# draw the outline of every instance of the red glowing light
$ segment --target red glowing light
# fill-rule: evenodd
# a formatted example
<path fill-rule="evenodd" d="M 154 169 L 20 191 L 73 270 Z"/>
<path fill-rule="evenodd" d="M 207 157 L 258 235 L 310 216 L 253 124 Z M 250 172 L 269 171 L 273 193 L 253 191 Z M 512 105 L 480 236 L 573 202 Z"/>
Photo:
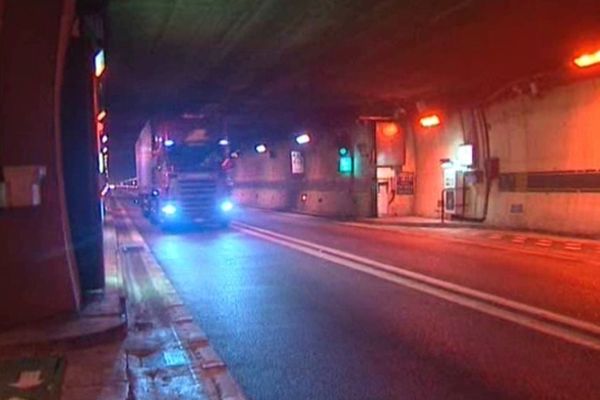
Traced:
<path fill-rule="evenodd" d="M 394 123 L 385 123 L 383 127 L 383 134 L 388 137 L 392 137 L 396 135 L 398 132 L 398 126 Z"/>
<path fill-rule="evenodd" d="M 99 138 L 100 137 L 104 134 L 104 124 L 102 121 L 98 121 L 96 124 L 96 132 Z"/>
<path fill-rule="evenodd" d="M 440 125 L 441 121 L 440 117 L 438 115 L 434 114 L 432 115 L 426 116 L 421 118 L 419 122 L 422 127 L 429 128 L 434 127 Z"/>
<path fill-rule="evenodd" d="M 574 64 L 578 66 L 580 68 L 586 68 L 594 65 L 600 63 L 600 50 L 596 52 L 584 54 L 578 57 L 573 60 Z"/>

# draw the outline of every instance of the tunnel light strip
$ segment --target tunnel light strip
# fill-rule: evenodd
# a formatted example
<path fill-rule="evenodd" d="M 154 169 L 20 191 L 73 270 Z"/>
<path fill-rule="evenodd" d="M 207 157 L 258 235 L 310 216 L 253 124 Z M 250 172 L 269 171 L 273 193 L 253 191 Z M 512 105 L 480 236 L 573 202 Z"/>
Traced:
<path fill-rule="evenodd" d="M 600 326 L 494 295 L 431 277 L 418 273 L 335 249 L 291 237 L 248 225 L 236 222 L 233 227 L 244 233 L 264 239 L 367 274 L 398 284 L 501 319 L 553 336 L 578 345 L 600 351 Z"/>
<path fill-rule="evenodd" d="M 596 52 L 588 54 L 584 54 L 576 58 L 573 62 L 580 68 L 586 68 L 600 63 L 600 50 Z"/>

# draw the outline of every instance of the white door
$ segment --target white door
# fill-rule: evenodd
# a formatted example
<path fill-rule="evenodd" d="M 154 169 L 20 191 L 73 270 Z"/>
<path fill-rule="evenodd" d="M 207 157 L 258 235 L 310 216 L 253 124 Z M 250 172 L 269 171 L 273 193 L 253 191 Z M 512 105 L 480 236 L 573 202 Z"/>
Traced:
<path fill-rule="evenodd" d="M 377 167 L 377 178 L 378 182 L 377 189 L 377 211 L 378 217 L 385 216 L 389 214 L 389 204 L 391 193 L 390 193 L 392 188 L 391 184 L 395 179 L 395 170 L 391 167 Z"/>
<path fill-rule="evenodd" d="M 377 188 L 377 208 L 379 217 L 384 216 L 388 214 L 389 198 L 388 199 L 389 193 L 389 185 L 388 181 L 379 181 Z"/>

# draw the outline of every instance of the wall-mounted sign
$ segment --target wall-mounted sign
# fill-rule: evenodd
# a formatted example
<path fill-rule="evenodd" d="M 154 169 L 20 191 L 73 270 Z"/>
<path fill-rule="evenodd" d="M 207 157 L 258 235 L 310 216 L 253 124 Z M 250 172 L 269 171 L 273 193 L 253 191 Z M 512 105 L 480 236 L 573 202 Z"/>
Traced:
<path fill-rule="evenodd" d="M 474 153 L 472 144 L 463 144 L 458 147 L 457 156 L 457 163 L 461 166 L 465 167 L 469 167 L 473 165 L 474 159 Z"/>
<path fill-rule="evenodd" d="M 340 156 L 339 161 L 338 169 L 341 174 L 346 175 L 351 175 L 353 171 L 353 159 L 350 155 L 346 155 L 344 156 Z"/>
<path fill-rule="evenodd" d="M 305 172 L 305 165 L 304 158 L 301 152 L 296 150 L 292 150 L 290 154 L 291 156 L 291 166 L 292 174 L 297 175 L 304 174 Z"/>
<path fill-rule="evenodd" d="M 410 195 L 414 194 L 414 172 L 399 172 L 397 176 L 396 194 L 400 195 Z"/>
<path fill-rule="evenodd" d="M 456 188 L 456 170 L 453 168 L 447 168 L 443 170 L 444 184 L 444 189 L 451 189 Z"/>

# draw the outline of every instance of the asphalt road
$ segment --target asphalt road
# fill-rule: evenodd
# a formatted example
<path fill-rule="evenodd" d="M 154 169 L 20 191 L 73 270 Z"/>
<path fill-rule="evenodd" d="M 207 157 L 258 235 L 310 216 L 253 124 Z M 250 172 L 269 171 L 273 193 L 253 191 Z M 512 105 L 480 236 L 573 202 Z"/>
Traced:
<path fill-rule="evenodd" d="M 442 296 L 348 267 L 351 263 L 328 257 L 322 252 L 270 240 L 268 234 L 249 234 L 238 227 L 230 230 L 192 230 L 167 234 L 145 222 L 136 210 L 129 209 L 133 219 L 178 292 L 250 399 L 438 399 L 553 398 L 600 399 L 600 350 L 534 329 L 527 323 L 517 323 L 484 310 Z M 245 210 L 237 216 L 242 223 L 391 266 L 506 299 L 598 325 L 600 321 L 600 267 L 520 253 L 450 242 L 431 235 L 376 231 L 340 225 L 327 220 Z M 567 326 L 567 338 L 580 332 Z"/>

